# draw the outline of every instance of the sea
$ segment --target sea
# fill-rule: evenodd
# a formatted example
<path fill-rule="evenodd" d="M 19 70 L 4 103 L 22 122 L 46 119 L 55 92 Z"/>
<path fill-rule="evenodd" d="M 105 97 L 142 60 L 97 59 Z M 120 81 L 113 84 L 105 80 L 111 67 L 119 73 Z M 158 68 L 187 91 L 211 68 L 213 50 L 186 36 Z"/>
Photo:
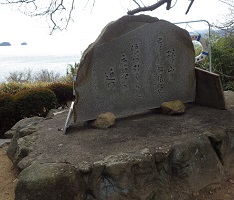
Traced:
<path fill-rule="evenodd" d="M 7 82 L 7 77 L 9 77 L 10 73 L 17 72 L 25 72 L 29 70 L 31 71 L 32 75 L 42 70 L 46 70 L 51 71 L 62 76 L 66 75 L 66 72 L 69 64 L 74 65 L 75 63 L 79 63 L 81 56 L 81 51 L 75 49 L 63 48 L 57 49 L 59 48 L 47 47 L 43 47 L 24 45 L 20 45 L 18 46 L 0 46 L 0 82 Z"/>

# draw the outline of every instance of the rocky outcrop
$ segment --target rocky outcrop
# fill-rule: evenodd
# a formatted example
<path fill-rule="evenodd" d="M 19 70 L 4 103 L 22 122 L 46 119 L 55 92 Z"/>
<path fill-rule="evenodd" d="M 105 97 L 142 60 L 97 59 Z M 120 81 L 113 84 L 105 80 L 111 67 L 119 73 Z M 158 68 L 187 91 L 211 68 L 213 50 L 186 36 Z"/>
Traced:
<path fill-rule="evenodd" d="M 218 186 L 227 176 L 234 175 L 232 170 L 233 166 L 233 152 L 231 148 L 234 144 L 230 143 L 229 138 L 233 141 L 234 131 L 228 131 L 219 127 L 208 130 L 201 134 L 187 137 L 171 144 L 159 146 L 152 150 L 145 148 L 138 152 L 128 153 L 120 153 L 116 155 L 111 155 L 90 165 L 84 165 L 84 163 L 75 167 L 67 163 L 55 163 L 33 164 L 22 171 L 19 177 L 19 181 L 16 188 L 16 200 L 24 200 L 29 199 L 42 200 L 49 199 L 51 200 L 82 199 L 119 200 L 136 199 L 150 199 L 154 200 L 159 199 L 165 200 L 170 199 L 178 200 L 183 199 L 191 199 L 193 193 L 197 193 L 202 189 L 207 188 L 211 189 Z"/>
<path fill-rule="evenodd" d="M 30 151 L 32 151 L 33 145 L 35 142 L 37 138 L 37 134 L 31 135 L 32 134 L 37 132 L 40 128 L 38 124 L 44 120 L 44 118 L 42 117 L 34 117 L 30 118 L 26 118 L 21 120 L 14 125 L 10 130 L 5 133 L 6 138 L 12 138 L 11 142 L 8 148 L 7 153 L 8 157 L 12 160 L 13 164 L 17 165 L 25 156 L 26 158 Z"/>
<path fill-rule="evenodd" d="M 68 112 L 59 113 L 34 125 L 40 129 L 30 134 L 20 133 L 15 134 L 8 150 L 15 166 L 21 171 L 16 188 L 16 200 L 34 199 L 38 200 L 51 199 L 80 199 L 90 200 L 94 199 L 111 200 L 139 199 L 144 200 L 192 200 L 194 194 L 198 195 L 200 190 L 211 189 L 219 186 L 222 182 L 234 176 L 234 128 L 232 124 L 234 110 L 219 110 L 190 104 L 186 104 L 187 110 L 183 115 L 166 116 L 155 112 L 117 120 L 114 127 L 107 129 L 93 129 L 89 126 L 71 124 L 66 135 L 58 129 L 63 126 Z"/>
<path fill-rule="evenodd" d="M 8 131 L 3 135 L 7 138 L 12 138 L 17 134 L 21 137 L 28 135 L 36 131 L 35 126 L 36 125 L 44 119 L 43 117 L 34 117 L 30 118 L 25 118 L 19 121 Z"/>
<path fill-rule="evenodd" d="M 62 163 L 48 163 L 44 164 L 36 164 L 32 165 L 26 169 L 19 175 L 19 180 L 15 192 L 15 199 L 20 200 L 30 200 L 28 199 L 39 200 L 81 200 L 85 199 L 85 190 L 84 183 L 79 172 L 72 166 L 68 164 Z"/>

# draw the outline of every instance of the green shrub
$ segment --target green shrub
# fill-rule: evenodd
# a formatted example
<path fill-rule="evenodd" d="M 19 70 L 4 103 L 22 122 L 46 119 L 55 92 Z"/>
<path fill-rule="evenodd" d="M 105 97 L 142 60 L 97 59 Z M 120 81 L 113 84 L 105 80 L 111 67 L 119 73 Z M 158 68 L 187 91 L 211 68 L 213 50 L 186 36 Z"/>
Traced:
<path fill-rule="evenodd" d="M 224 83 L 223 90 L 225 91 L 229 90 L 234 91 L 234 82 L 232 81 L 227 82 L 225 85 Z"/>
<path fill-rule="evenodd" d="M 14 102 L 13 95 L 6 93 L 1 92 L 0 95 L 0 138 L 2 138 L 5 132 L 9 130 L 17 121 L 18 120 L 18 116 L 16 113 L 15 103 Z"/>
<path fill-rule="evenodd" d="M 48 85 L 47 89 L 48 88 L 54 92 L 57 98 L 58 103 L 58 107 L 63 107 L 63 108 L 67 106 L 67 102 L 72 101 L 74 99 L 73 92 L 73 86 L 72 84 L 58 83 L 53 83 L 49 85 Z"/>
<path fill-rule="evenodd" d="M 46 88 L 33 88 L 23 91 L 19 92 L 14 96 L 17 108 L 17 110 L 21 119 L 26 117 L 39 116 L 45 117 L 50 109 L 56 108 L 57 104 L 57 100 L 55 95 L 54 92 Z"/>
<path fill-rule="evenodd" d="M 11 82 L 7 83 L 1 83 L 0 87 L 0 91 L 5 93 L 14 94 L 20 91 L 25 90 L 29 87 L 28 86 L 20 83 L 14 82 Z"/>

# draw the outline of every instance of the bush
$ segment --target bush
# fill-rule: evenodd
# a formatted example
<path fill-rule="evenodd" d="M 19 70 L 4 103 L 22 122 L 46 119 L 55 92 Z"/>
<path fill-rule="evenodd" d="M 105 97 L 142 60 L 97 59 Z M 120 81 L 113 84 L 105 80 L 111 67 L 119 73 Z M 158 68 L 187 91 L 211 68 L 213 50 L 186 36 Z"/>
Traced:
<path fill-rule="evenodd" d="M 226 85 L 225 83 L 223 87 L 224 91 L 225 91 L 229 90 L 234 91 L 234 82 L 232 81 L 227 82 Z"/>
<path fill-rule="evenodd" d="M 0 93 L 0 138 L 2 138 L 5 132 L 9 130 L 17 121 L 18 120 L 16 112 L 15 105 L 13 97 L 13 95 L 5 93 L 1 92 L 3 93 Z"/>
<path fill-rule="evenodd" d="M 57 100 L 55 95 L 54 92 L 46 88 L 33 88 L 23 91 L 19 92 L 14 96 L 19 116 L 21 119 L 27 117 L 40 116 L 45 117 L 50 109 L 56 108 L 57 104 Z"/>
<path fill-rule="evenodd" d="M 58 103 L 58 107 L 63 107 L 63 108 L 67 106 L 67 102 L 72 101 L 74 99 L 73 92 L 73 88 L 72 84 L 58 83 L 53 83 L 49 85 L 48 86 L 47 88 L 53 91 L 55 94 L 57 98 Z"/>
<path fill-rule="evenodd" d="M 2 83 L 0 86 L 0 91 L 5 93 L 14 94 L 20 91 L 25 90 L 28 88 L 26 85 L 20 83 L 14 82 L 11 82 L 7 83 Z"/>

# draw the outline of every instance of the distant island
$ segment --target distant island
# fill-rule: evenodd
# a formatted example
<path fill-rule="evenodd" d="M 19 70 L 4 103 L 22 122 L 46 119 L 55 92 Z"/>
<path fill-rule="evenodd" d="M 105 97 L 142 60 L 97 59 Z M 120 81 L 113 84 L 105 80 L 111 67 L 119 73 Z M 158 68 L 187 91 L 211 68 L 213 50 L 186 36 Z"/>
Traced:
<path fill-rule="evenodd" d="M 0 42 L 0 46 L 10 46 L 12 45 L 8 42 L 2 42 L 1 44 Z"/>
<path fill-rule="evenodd" d="M 21 43 L 21 45 L 28 45 L 26 44 L 28 43 L 25 42 Z"/>

